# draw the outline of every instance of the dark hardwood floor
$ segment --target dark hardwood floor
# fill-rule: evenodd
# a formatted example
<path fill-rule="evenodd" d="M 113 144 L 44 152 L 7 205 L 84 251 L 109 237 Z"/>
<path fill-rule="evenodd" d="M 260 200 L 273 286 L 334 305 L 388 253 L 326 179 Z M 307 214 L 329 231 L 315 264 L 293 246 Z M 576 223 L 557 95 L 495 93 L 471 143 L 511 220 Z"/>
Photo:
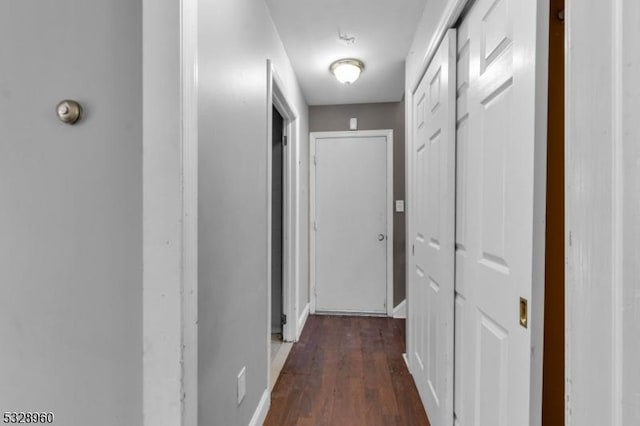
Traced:
<path fill-rule="evenodd" d="M 272 393 L 271 407 L 264 425 L 271 426 L 304 425 L 354 426 L 359 425 L 373 426 L 404 425 L 417 426 L 429 424 L 415 385 L 402 357 L 405 347 L 405 321 L 396 319 L 371 317 L 332 316 L 319 316 L 312 315 L 308 319 L 300 340 L 292 349 Z"/>

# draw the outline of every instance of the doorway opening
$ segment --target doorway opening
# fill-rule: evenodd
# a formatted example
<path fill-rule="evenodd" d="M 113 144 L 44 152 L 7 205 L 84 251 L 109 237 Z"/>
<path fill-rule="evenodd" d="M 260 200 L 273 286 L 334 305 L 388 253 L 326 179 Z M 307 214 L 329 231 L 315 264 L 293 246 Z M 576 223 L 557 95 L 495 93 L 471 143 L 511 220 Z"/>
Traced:
<path fill-rule="evenodd" d="M 299 214 L 295 197 L 299 174 L 299 164 L 297 160 L 298 130 L 298 114 L 285 94 L 281 80 L 275 71 L 272 62 L 268 59 L 267 64 L 268 91 L 267 96 L 267 204 L 266 218 L 268 226 L 267 235 L 267 335 L 266 341 L 268 365 L 267 374 L 269 389 L 272 389 L 280 373 L 293 342 L 298 340 L 301 330 L 298 297 L 299 292 L 297 242 L 299 237 L 298 220 Z"/>
<path fill-rule="evenodd" d="M 283 332 L 283 327 L 286 322 L 283 303 L 284 271 L 284 169 L 284 152 L 285 146 L 284 119 L 276 107 L 272 105 L 272 137 L 271 146 L 272 150 L 271 163 L 272 178 L 271 183 L 271 299 L 271 343 L 270 356 L 272 361 L 276 359 L 284 343 Z"/>
<path fill-rule="evenodd" d="M 310 139 L 310 260 L 311 313 L 321 313 L 393 316 L 393 129 L 384 130 L 311 132 Z"/>
<path fill-rule="evenodd" d="M 564 225 L 565 213 L 564 203 L 565 195 L 564 175 L 565 171 L 564 138 L 564 9 L 565 0 L 552 0 L 550 4 L 549 27 L 549 52 L 547 170 L 546 207 L 545 271 L 544 330 L 542 424 L 563 426 L 565 418 L 564 396 L 565 344 L 565 329 L 564 325 L 565 309 L 565 262 L 564 243 L 565 229 Z"/>

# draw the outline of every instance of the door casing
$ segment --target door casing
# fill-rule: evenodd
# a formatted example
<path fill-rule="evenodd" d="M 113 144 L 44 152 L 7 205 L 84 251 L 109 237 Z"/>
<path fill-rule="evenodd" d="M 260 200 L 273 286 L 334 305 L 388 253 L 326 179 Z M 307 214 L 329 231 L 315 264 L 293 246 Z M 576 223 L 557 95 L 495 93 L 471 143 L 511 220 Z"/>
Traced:
<path fill-rule="evenodd" d="M 182 0 L 178 4 L 170 0 L 143 1 L 142 49 L 143 121 L 142 141 L 143 145 L 143 276 L 142 289 L 143 341 L 151 349 L 142 352 L 143 384 L 143 426 L 170 425 L 197 426 L 198 422 L 198 95 L 198 2 L 194 0 Z"/>
<path fill-rule="evenodd" d="M 387 265 L 386 282 L 386 306 L 387 316 L 392 317 L 394 308 L 393 303 L 393 182 L 393 130 L 389 129 L 379 130 L 319 132 L 310 132 L 310 153 L 309 164 L 310 175 L 309 179 L 310 189 L 309 239 L 310 243 L 309 269 L 310 273 L 310 313 L 316 313 L 316 302 L 315 291 L 316 287 L 315 234 L 314 226 L 316 218 L 316 188 L 315 165 L 317 139 L 325 137 L 339 138 L 356 137 L 372 137 L 379 136 L 386 137 L 387 153 L 386 164 L 387 218 L 386 232 L 387 237 L 386 260 Z"/>
<path fill-rule="evenodd" d="M 271 309 L 272 285 L 271 281 L 272 237 L 271 221 L 272 215 L 272 125 L 273 106 L 277 109 L 284 119 L 283 131 L 288 143 L 283 148 L 283 297 L 283 311 L 287 318 L 287 323 L 283 325 L 283 340 L 289 342 L 297 341 L 301 330 L 297 330 L 299 310 L 297 305 L 299 280 L 297 279 L 298 251 L 293 244 L 298 234 L 294 198 L 294 177 L 299 175 L 298 171 L 299 165 L 295 158 L 293 147 L 297 146 L 297 139 L 298 113 L 292 105 L 284 91 L 284 86 L 271 61 L 267 59 L 267 79 L 268 83 L 267 98 L 267 168 L 266 186 L 267 194 L 266 221 L 268 225 L 267 234 L 267 269 L 266 273 L 267 281 L 267 302 L 268 306 L 266 322 L 267 326 L 266 340 L 268 361 L 267 376 L 267 383 L 271 386 L 270 380 L 271 360 Z"/>

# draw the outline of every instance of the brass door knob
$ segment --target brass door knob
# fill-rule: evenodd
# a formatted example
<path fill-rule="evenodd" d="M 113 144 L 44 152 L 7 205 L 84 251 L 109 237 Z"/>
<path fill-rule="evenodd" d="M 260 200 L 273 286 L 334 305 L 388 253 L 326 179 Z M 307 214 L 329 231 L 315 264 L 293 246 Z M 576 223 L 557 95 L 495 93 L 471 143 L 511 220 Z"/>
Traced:
<path fill-rule="evenodd" d="M 73 100 L 63 100 L 58 104 L 56 108 L 59 119 L 63 122 L 71 125 L 76 123 L 81 117 L 82 113 L 82 109 L 81 105 L 77 102 Z"/>

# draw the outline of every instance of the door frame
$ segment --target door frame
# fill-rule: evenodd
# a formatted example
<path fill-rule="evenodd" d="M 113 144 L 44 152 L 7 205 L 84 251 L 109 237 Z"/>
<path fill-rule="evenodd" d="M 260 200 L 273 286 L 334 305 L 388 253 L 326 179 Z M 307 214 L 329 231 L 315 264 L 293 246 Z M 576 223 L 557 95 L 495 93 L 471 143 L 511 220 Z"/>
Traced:
<path fill-rule="evenodd" d="M 267 174 L 266 180 L 267 192 L 266 218 L 267 228 L 267 268 L 266 272 L 267 290 L 267 330 L 266 339 L 268 364 L 267 373 L 267 382 L 270 387 L 271 353 L 271 338 L 272 284 L 271 280 L 272 238 L 271 220 L 272 216 L 272 130 L 273 106 L 277 109 L 284 119 L 283 132 L 287 139 L 287 144 L 283 146 L 283 306 L 283 311 L 287 318 L 287 323 L 283 325 L 283 340 L 289 342 L 296 341 L 299 334 L 297 328 L 299 282 L 296 278 L 299 261 L 298 249 L 293 245 L 298 233 L 297 224 L 294 218 L 298 216 L 297 205 L 294 201 L 294 190 L 296 183 L 294 177 L 298 176 L 299 163 L 295 161 L 298 142 L 298 119 L 299 115 L 284 91 L 284 86 L 271 60 L 267 59 L 267 66 Z"/>
<path fill-rule="evenodd" d="M 198 47 L 198 1 L 182 0 L 178 3 L 171 0 L 143 0 L 142 51 L 142 81 L 143 205 L 142 333 L 145 349 L 142 354 L 143 426 L 197 426 L 198 420 L 198 89 L 197 67 Z"/>
<path fill-rule="evenodd" d="M 386 161 L 386 171 L 387 175 L 386 184 L 387 223 L 386 230 L 387 234 L 386 257 L 386 306 L 387 316 L 393 317 L 394 306 L 393 297 L 393 219 L 393 129 L 381 129 L 379 130 L 340 131 L 310 132 L 309 168 L 310 172 L 309 181 L 309 199 L 310 203 L 309 218 L 309 249 L 310 297 L 310 310 L 312 314 L 316 313 L 316 265 L 315 246 L 316 242 L 315 233 L 316 207 L 316 179 L 315 166 L 317 139 L 326 138 L 373 137 L 386 137 L 387 154 Z"/>
<path fill-rule="evenodd" d="M 638 298 L 634 302 L 632 280 L 636 278 L 630 265 L 636 262 L 638 256 L 632 253 L 635 246 L 629 244 L 637 233 L 637 226 L 631 226 L 628 217 L 635 217 L 637 210 L 627 194 L 636 184 L 639 170 L 626 158 L 633 157 L 629 149 L 637 134 L 632 123 L 638 113 L 634 110 L 639 85 L 637 81 L 626 77 L 638 69 L 637 62 L 631 61 L 631 55 L 640 45 L 629 31 L 634 15 L 627 0 L 616 0 L 588 5 L 576 0 L 565 0 L 565 7 L 565 320 L 565 425 L 571 426 L 585 423 L 623 425 L 626 413 L 637 412 L 640 400 L 631 393 L 638 386 L 637 375 L 629 374 L 625 361 L 636 349 L 624 334 L 632 319 L 632 312 L 638 312 Z"/>
<path fill-rule="evenodd" d="M 530 385 L 530 424 L 534 425 L 541 424 L 542 398 L 542 388 L 544 321 L 544 291 L 545 281 L 544 277 L 545 263 L 544 250 L 545 222 L 544 218 L 546 194 L 546 173 L 534 173 L 534 205 L 532 279 L 532 291 L 530 304 L 531 344 L 535 349 L 532 353 L 531 359 L 532 371 L 540 371 L 539 378 L 532 375 Z M 411 196 L 413 189 L 412 175 L 413 125 L 413 109 L 414 95 L 441 42 L 450 28 L 457 28 L 460 19 L 475 0 L 449 0 L 440 18 L 424 53 L 422 62 L 413 76 L 407 75 L 405 103 L 406 146 L 405 151 L 405 178 L 407 205 L 406 235 L 412 235 L 412 221 Z M 534 107 L 536 119 L 536 139 L 535 162 L 537 167 L 542 164 L 546 165 L 546 138 L 547 84 L 538 78 L 536 82 L 536 103 Z M 537 75 L 545 75 L 548 64 L 544 52 L 548 53 L 548 19 L 538 19 L 536 27 L 536 55 L 545 59 L 536 61 Z M 412 352 L 414 343 L 411 338 L 410 321 L 407 321 L 405 333 L 407 354 Z M 538 17 L 548 16 L 549 10 L 547 2 L 537 2 Z M 411 259 L 405 265 L 407 280 L 411 275 Z M 411 239 L 407 238 L 405 249 L 407 254 L 411 253 Z M 411 296 L 411 286 L 407 284 L 407 301 Z M 407 320 L 409 317 L 409 303 L 407 303 Z M 567 151 L 566 165 L 569 160 Z"/>

